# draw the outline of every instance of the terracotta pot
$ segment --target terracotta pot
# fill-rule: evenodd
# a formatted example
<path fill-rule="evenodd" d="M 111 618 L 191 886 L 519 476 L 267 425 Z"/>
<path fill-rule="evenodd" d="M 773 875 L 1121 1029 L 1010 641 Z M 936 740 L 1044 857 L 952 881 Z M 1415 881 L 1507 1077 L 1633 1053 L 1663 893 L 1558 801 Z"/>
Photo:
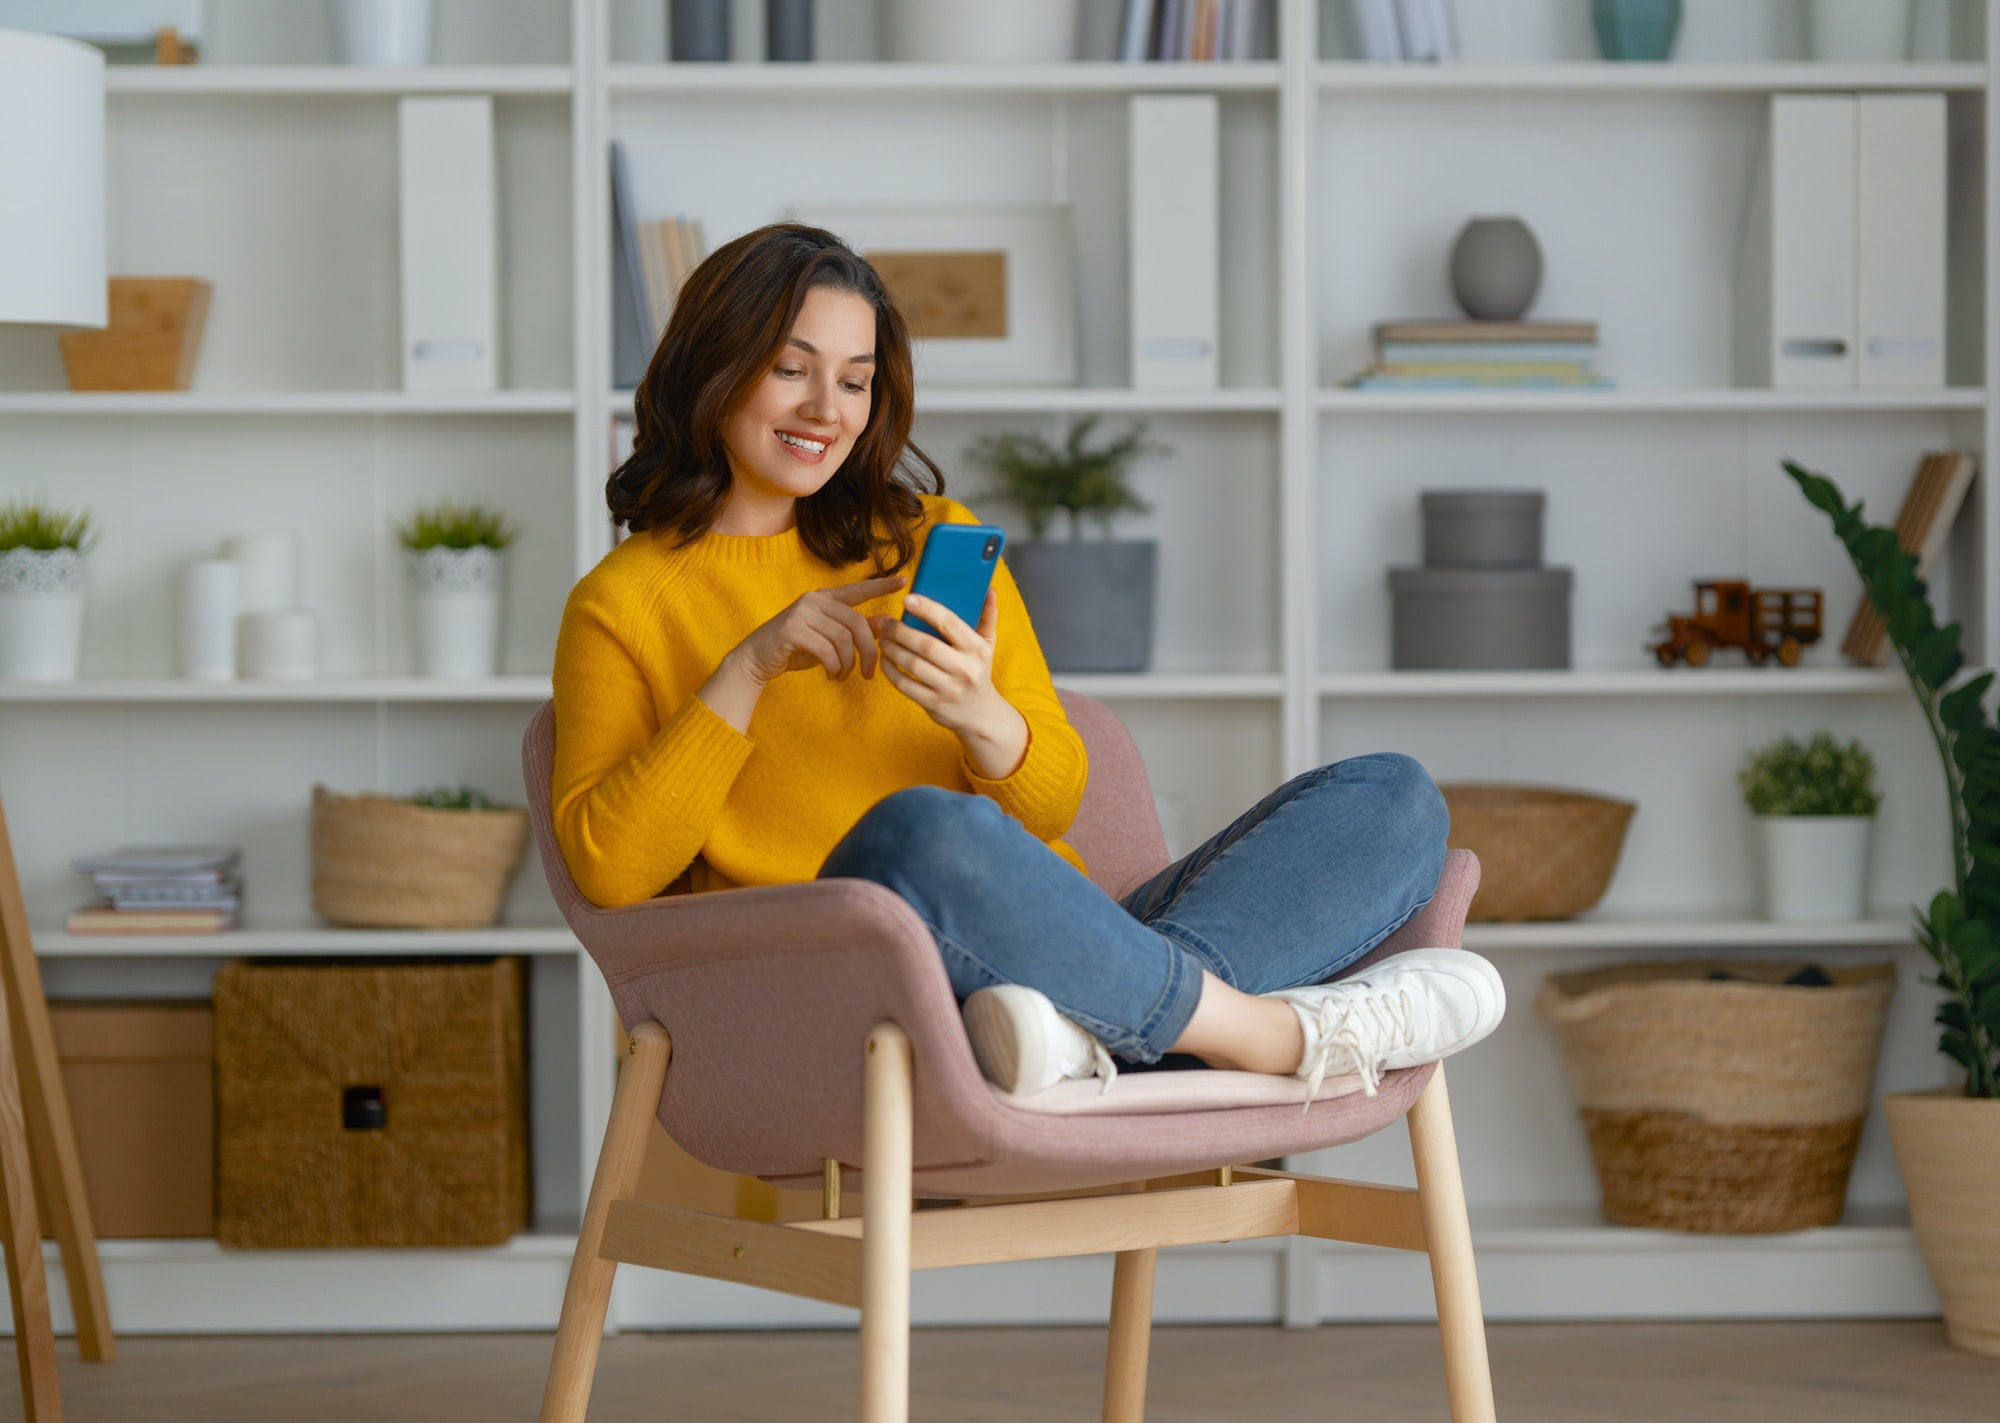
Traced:
<path fill-rule="evenodd" d="M 1977 1354 L 2000 1358 L 2000 1217 L 1993 1205 L 2000 1197 L 2000 1100 L 1966 1098 L 1953 1092 L 1890 1094 L 1884 1097 L 1886 1117 L 1909 1198 L 1913 1225 L 1926 1263 L 1942 1297 L 1947 1335 L 1955 1346 Z"/>

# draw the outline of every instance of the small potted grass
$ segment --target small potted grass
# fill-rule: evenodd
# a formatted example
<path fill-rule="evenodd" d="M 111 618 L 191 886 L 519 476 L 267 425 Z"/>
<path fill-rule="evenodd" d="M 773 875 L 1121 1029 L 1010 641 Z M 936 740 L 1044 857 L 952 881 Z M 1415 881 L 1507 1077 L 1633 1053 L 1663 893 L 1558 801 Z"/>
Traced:
<path fill-rule="evenodd" d="M 53 509 L 30 499 L 0 505 L 0 679 L 47 682 L 75 680 L 78 671 L 86 573 L 85 554 L 92 540 L 90 514 Z"/>
<path fill-rule="evenodd" d="M 1865 913 L 1870 832 L 1881 797 L 1875 786 L 1875 761 L 1858 740 L 1843 745 L 1823 730 L 1804 742 L 1787 735 L 1748 756 L 1738 778 L 1761 838 L 1768 917 L 1781 921 L 1859 920 Z"/>
<path fill-rule="evenodd" d="M 447 500 L 417 507 L 398 531 L 399 542 L 411 553 L 410 573 L 416 616 L 417 665 L 422 676 L 457 679 L 490 678 L 498 674 L 506 568 L 505 553 L 515 538 L 515 530 L 500 512 L 488 506 Z"/>

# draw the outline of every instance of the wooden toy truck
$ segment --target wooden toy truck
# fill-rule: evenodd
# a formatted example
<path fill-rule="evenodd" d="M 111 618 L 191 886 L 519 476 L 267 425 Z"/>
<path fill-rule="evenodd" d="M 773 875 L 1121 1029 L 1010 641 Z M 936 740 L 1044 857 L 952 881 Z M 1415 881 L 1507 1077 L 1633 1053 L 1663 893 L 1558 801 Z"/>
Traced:
<path fill-rule="evenodd" d="M 1798 665 L 1804 647 L 1819 641 L 1823 626 L 1823 592 L 1818 589 L 1753 589 L 1746 580 L 1695 581 L 1695 609 L 1691 615 L 1669 614 L 1666 626 L 1667 637 L 1649 648 L 1664 667 L 1683 661 L 1694 668 L 1707 665 L 1715 648 L 1740 647 L 1753 665 L 1761 666 L 1773 657 L 1786 668 Z"/>

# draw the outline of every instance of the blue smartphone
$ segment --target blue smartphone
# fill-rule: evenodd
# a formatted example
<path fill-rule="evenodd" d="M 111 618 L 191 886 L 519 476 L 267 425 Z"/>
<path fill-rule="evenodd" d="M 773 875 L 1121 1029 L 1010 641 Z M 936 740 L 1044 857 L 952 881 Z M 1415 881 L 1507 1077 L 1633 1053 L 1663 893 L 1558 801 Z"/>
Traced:
<path fill-rule="evenodd" d="M 941 523 L 930 529 L 909 592 L 942 603 L 969 625 L 976 628 L 1005 539 L 1004 531 L 994 526 Z M 941 636 L 930 623 L 905 610 L 902 622 L 920 631 Z"/>

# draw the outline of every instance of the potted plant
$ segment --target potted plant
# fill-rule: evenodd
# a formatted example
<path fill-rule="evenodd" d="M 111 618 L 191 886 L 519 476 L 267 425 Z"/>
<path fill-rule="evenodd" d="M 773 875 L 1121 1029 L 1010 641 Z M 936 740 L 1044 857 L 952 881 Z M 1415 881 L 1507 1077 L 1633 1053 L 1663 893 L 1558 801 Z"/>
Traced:
<path fill-rule="evenodd" d="M 1021 507 L 1032 537 L 1011 545 L 1004 557 L 1019 585 L 1049 667 L 1055 671 L 1129 672 L 1146 670 L 1151 659 L 1157 551 L 1155 540 L 1115 540 L 1110 537 L 1111 518 L 1122 512 L 1146 512 L 1148 507 L 1130 488 L 1126 472 L 1141 452 L 1168 453 L 1166 447 L 1146 441 L 1144 424 L 1136 424 L 1099 447 L 1089 444 L 1098 416 L 1077 421 L 1060 446 L 1039 435 L 1011 431 L 984 435 L 965 451 L 967 461 L 993 475 L 998 485 L 986 495 Z M 1051 523 L 1058 511 L 1068 515 L 1070 539 L 1048 540 Z M 1084 519 L 1096 521 L 1103 538 L 1083 540 Z"/>
<path fill-rule="evenodd" d="M 1861 919 L 1865 908 L 1870 827 L 1881 798 L 1874 785 L 1875 762 L 1858 740 L 1843 746 L 1822 730 L 1803 743 L 1788 735 L 1750 755 L 1738 775 L 1747 804 L 1755 819 L 1763 864 L 1766 917 L 1789 922 Z"/>
<path fill-rule="evenodd" d="M 75 680 L 78 671 L 86 569 L 84 554 L 92 541 L 89 512 L 64 512 L 28 499 L 0 506 L 0 679 L 48 682 Z"/>
<path fill-rule="evenodd" d="M 411 580 L 416 612 L 417 664 L 422 676 L 458 679 L 491 678 L 498 672 L 505 577 L 505 553 L 516 533 L 502 514 L 488 506 L 447 500 L 416 508 L 397 534 L 402 545 L 411 552 Z"/>
<path fill-rule="evenodd" d="M 498 922 L 508 881 L 521 857 L 529 827 L 526 810 L 498 805 L 473 787 L 438 786 L 404 797 L 368 794 L 344 795 L 317 784 L 313 791 L 311 821 L 312 895 L 315 912 L 332 923 L 349 927 L 459 929 L 486 927 Z"/>
<path fill-rule="evenodd" d="M 1849 506 L 1833 482 L 1789 461 L 1783 466 L 1811 503 L 1828 514 L 1886 628 L 1940 753 L 1950 811 L 1953 881 L 1918 914 L 1917 935 L 1935 964 L 1941 1051 L 1965 1073 L 1962 1088 L 1885 1095 L 1886 1118 L 1908 1191 L 1914 1232 L 1943 1300 L 1946 1330 L 1954 1345 L 2000 1358 L 2000 1116 L 2000 734 L 1985 705 L 1996 676 L 1990 670 L 1954 685 L 1964 665 L 1957 622 L 1939 628 L 1913 554 L 1903 551 L 1893 528 L 1865 524 L 1860 503 Z"/>

